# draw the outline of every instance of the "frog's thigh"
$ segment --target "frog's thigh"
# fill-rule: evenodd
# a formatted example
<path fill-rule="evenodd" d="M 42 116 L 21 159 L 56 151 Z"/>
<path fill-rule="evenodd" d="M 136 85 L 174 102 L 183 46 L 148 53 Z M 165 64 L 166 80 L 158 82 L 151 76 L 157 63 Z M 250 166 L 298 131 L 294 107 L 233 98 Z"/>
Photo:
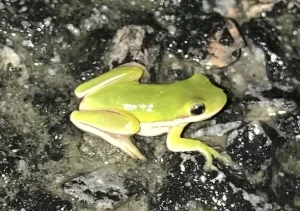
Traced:
<path fill-rule="evenodd" d="M 214 157 L 220 160 L 226 164 L 228 165 L 232 165 L 232 161 L 228 158 L 222 155 L 218 152 L 217 151 L 198 140 L 189 139 L 181 137 L 181 134 L 185 126 L 186 125 L 182 125 L 171 128 L 168 134 L 167 141 L 167 146 L 169 150 L 176 152 L 198 151 L 205 157 L 206 161 L 205 166 L 204 165 L 205 170 L 209 170 L 215 168 L 212 163 L 212 157 Z"/>
<path fill-rule="evenodd" d="M 76 111 L 72 112 L 71 116 L 71 120 L 76 126 L 82 130 L 100 137 L 107 141 L 113 145 L 119 148 L 130 156 L 134 158 L 138 158 L 144 161 L 145 157 L 141 153 L 137 147 L 131 142 L 130 137 L 139 131 L 140 127 L 139 121 L 132 115 L 124 111 L 116 109 L 106 109 L 108 110 L 86 111 Z"/>
<path fill-rule="evenodd" d="M 129 64 L 118 67 L 107 72 L 82 84 L 78 86 L 75 90 L 75 94 L 78 98 L 82 98 L 88 94 L 93 92 L 108 84 L 110 85 L 119 83 L 123 82 L 127 82 L 138 81 L 142 76 L 146 74 L 147 78 L 149 74 L 148 71 L 142 66 L 137 64 L 129 63 Z"/>

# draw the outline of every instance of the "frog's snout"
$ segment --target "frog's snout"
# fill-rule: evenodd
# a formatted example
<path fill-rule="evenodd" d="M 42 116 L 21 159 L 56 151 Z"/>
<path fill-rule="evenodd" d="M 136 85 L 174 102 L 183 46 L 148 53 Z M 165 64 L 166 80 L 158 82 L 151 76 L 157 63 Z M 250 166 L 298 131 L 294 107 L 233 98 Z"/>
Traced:
<path fill-rule="evenodd" d="M 223 104 L 225 104 L 227 101 L 227 96 L 223 90 L 221 90 L 219 95 L 217 99 L 218 103 Z"/>

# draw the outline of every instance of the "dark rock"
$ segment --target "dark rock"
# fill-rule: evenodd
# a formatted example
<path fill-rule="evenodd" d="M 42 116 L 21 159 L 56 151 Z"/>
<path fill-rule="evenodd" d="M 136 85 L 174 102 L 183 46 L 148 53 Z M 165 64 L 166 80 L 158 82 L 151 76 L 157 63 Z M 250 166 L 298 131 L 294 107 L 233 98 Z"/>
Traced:
<path fill-rule="evenodd" d="M 234 121 L 244 121 L 245 118 L 247 113 L 247 103 L 246 99 L 237 98 L 235 97 L 229 97 L 228 102 L 222 112 L 221 112 L 214 118 L 217 124 L 218 123 L 224 123 Z"/>
<path fill-rule="evenodd" d="M 76 45 L 78 45 L 78 51 L 74 51 L 70 53 L 70 59 L 71 63 L 69 63 L 69 68 L 71 73 L 75 79 L 79 79 L 82 81 L 86 81 L 99 75 L 105 72 L 109 69 L 108 65 L 104 63 L 104 52 L 108 50 L 110 42 L 112 38 L 115 31 L 105 27 L 105 28 L 96 29 L 89 32 L 88 31 L 86 36 L 83 40 L 79 40 Z"/>
<path fill-rule="evenodd" d="M 7 183 L 11 181 L 13 177 L 17 177 L 21 175 L 19 173 L 17 170 L 17 164 L 20 159 L 20 158 L 14 156 L 10 156 L 8 152 L 6 151 L 0 151 L 0 172 L 2 176 L 2 179 L 0 180 L 4 180 L 6 184 Z"/>
<path fill-rule="evenodd" d="M 237 27 L 231 20 L 227 19 L 216 13 L 205 13 L 202 8 L 202 1 L 182 1 L 179 3 L 170 1 L 162 6 L 164 11 L 157 18 L 160 23 L 169 31 L 165 42 L 165 48 L 181 58 L 194 61 L 210 67 L 222 67 L 227 66 L 237 60 L 240 54 L 240 50 L 244 45 L 243 39 L 239 34 Z"/>
<path fill-rule="evenodd" d="M 300 178 L 300 147 L 298 141 L 299 143 L 299 136 L 297 135 L 295 136 L 291 134 L 291 138 L 286 142 L 277 150 L 276 154 L 276 158 L 280 167 L 280 172 L 281 170 L 282 174 L 287 174 L 291 176 L 296 178 Z"/>
<path fill-rule="evenodd" d="M 0 169 L 1 179 L 0 177 L 1 189 L 0 210 L 6 211 L 15 210 L 44 210 L 55 211 L 59 209 L 71 210 L 72 207 L 70 203 L 43 191 L 36 191 L 36 185 L 40 183 L 37 179 L 39 172 L 39 166 L 41 166 L 44 161 L 43 157 L 45 156 L 38 140 L 33 136 L 34 132 L 32 132 L 31 136 L 21 133 L 17 130 L 5 119 L 0 119 L 1 122 L 0 127 Z"/>
<path fill-rule="evenodd" d="M 62 142 L 57 140 L 53 140 L 55 141 L 51 141 L 51 143 L 46 144 L 45 147 L 45 151 L 47 152 L 48 156 L 51 160 L 58 161 L 62 159 L 64 155 L 64 147 Z"/>
<path fill-rule="evenodd" d="M 285 205 L 289 204 L 290 205 L 295 208 L 293 209 L 295 210 L 299 210 L 300 206 L 299 202 L 300 192 L 300 182 L 299 177 L 296 177 L 287 173 L 282 172 L 279 170 L 275 168 L 273 168 L 273 173 L 272 175 L 270 187 L 274 194 L 274 196 L 280 204 Z M 297 166 L 293 166 L 293 168 L 297 168 Z"/>
<path fill-rule="evenodd" d="M 124 8 L 121 8 L 121 16 L 119 20 L 115 20 L 119 22 L 120 22 L 120 28 L 126 26 L 130 25 L 149 26 L 155 30 L 156 31 L 163 31 L 165 30 L 157 21 L 154 14 L 149 12 L 145 10 L 132 10 Z M 149 40 L 147 39 L 147 41 L 151 41 Z"/>
<path fill-rule="evenodd" d="M 291 93 L 280 91 L 279 93 L 278 89 L 272 91 L 265 91 L 262 93 L 253 93 L 240 98 L 235 97 L 231 97 L 231 93 L 228 94 L 228 101 L 223 110 L 219 113 L 213 118 L 216 124 L 225 123 L 238 121 L 242 121 L 261 120 L 266 121 L 270 120 L 274 116 L 281 116 L 288 113 L 293 113 L 297 111 L 299 107 L 298 104 L 297 95 L 296 96 Z M 295 92 L 292 93 L 295 94 Z"/>
<path fill-rule="evenodd" d="M 23 134 L 13 127 L 11 123 L 6 119 L 10 118 L 0 118 L 0 149 L 4 151 L 7 156 L 14 159 L 16 162 L 17 160 L 30 158 L 33 169 L 36 165 L 32 165 L 36 162 L 37 157 L 39 156 L 37 152 L 35 150 L 39 149 L 38 148 L 38 142 L 35 140 L 34 133 L 31 136 L 27 134 Z"/>
<path fill-rule="evenodd" d="M 204 172 L 201 165 L 202 161 L 201 157 L 188 154 L 182 154 L 179 157 L 177 153 L 176 155 L 171 156 L 172 165 L 164 184 L 156 193 L 151 205 L 151 210 L 156 211 L 179 210 L 187 210 L 203 208 L 208 209 L 222 211 L 229 210 L 233 211 L 237 210 L 241 211 L 268 210 L 284 210 L 277 205 L 266 202 L 268 201 L 262 196 L 257 195 L 248 192 L 242 189 L 248 187 L 245 184 L 241 187 L 237 186 L 237 179 L 232 179 L 228 178 L 221 172 L 211 171 L 213 172 Z"/>
<path fill-rule="evenodd" d="M 61 210 L 68 211 L 72 211 L 72 207 L 71 203 L 58 197 L 46 192 L 41 190 L 31 191 L 23 190 L 16 194 L 16 196 L 12 199 L 10 201 L 6 206 L 3 206 L 5 211 L 6 210 L 18 210 L 35 211 L 39 210 L 48 211 L 56 211 Z"/>
<path fill-rule="evenodd" d="M 297 104 L 299 108 L 300 104 L 299 95 L 300 95 L 298 91 L 294 90 L 293 92 L 287 92 L 282 90 L 275 87 L 274 87 L 271 89 L 262 91 L 261 93 L 263 97 L 268 98 L 274 99 L 283 98 L 288 100 L 292 100 L 297 103 Z"/>
<path fill-rule="evenodd" d="M 165 48 L 181 58 L 194 61 L 202 64 L 206 66 L 218 67 L 219 68 L 227 66 L 237 60 L 240 54 L 240 50 L 243 46 L 244 42 L 235 25 L 231 20 L 227 20 L 220 16 L 216 15 L 212 15 L 205 14 L 201 18 L 197 15 L 192 17 L 186 16 L 179 18 L 180 22 L 178 23 L 174 23 L 174 32 L 169 33 L 169 35 L 166 40 Z"/>
<path fill-rule="evenodd" d="M 240 54 L 240 50 L 244 45 L 243 39 L 240 35 L 236 25 L 234 22 L 215 13 L 209 14 L 203 12 L 198 8 L 202 7 L 200 2 L 183 2 L 177 4 L 173 2 L 166 2 L 163 7 L 163 12 L 159 12 L 154 16 L 146 12 L 144 14 L 134 11 L 125 11 L 124 19 L 122 24 L 122 28 L 118 30 L 112 42 L 109 55 L 110 60 L 108 65 L 112 68 L 124 63 L 135 61 L 146 66 L 150 72 L 154 69 L 160 69 L 157 65 L 163 52 L 165 49 L 182 59 L 195 61 L 207 66 L 220 67 L 227 66 L 237 60 Z"/>
<path fill-rule="evenodd" d="M 300 81 L 299 74 L 296 67 L 299 62 L 299 58 L 287 57 L 288 52 L 284 49 L 284 44 L 279 38 L 282 34 L 274 25 L 266 20 L 260 19 L 251 19 L 250 21 L 243 24 L 241 29 L 247 38 L 249 43 L 252 44 L 252 43 L 263 51 L 265 55 L 266 63 L 266 72 L 269 79 L 277 88 L 286 91 L 293 91 L 293 89 L 297 88 Z"/>
<path fill-rule="evenodd" d="M 64 149 L 63 140 L 64 134 L 67 129 L 67 124 L 61 123 L 59 123 L 52 126 L 48 129 L 48 132 L 50 136 L 50 142 L 45 145 L 45 151 L 47 152 L 48 156 L 51 160 L 57 161 L 63 158 L 65 150 Z"/>
<path fill-rule="evenodd" d="M 36 109 L 42 116 L 43 114 L 47 122 L 44 124 L 44 128 L 49 131 L 47 131 L 49 135 L 49 139 L 44 146 L 45 151 L 50 159 L 57 161 L 63 158 L 64 152 L 64 148 L 63 141 L 64 135 L 68 130 L 70 125 L 69 114 L 71 99 L 69 95 L 71 95 L 71 92 L 67 90 L 67 89 L 63 92 L 58 89 L 52 89 L 48 88 L 44 91 L 37 89 L 35 90 L 40 90 L 35 92 L 32 97 L 27 100 L 31 100 L 34 109 Z"/>
<path fill-rule="evenodd" d="M 243 168 L 251 174 L 257 173 L 259 171 L 265 172 L 272 163 L 272 159 L 275 153 L 276 145 L 280 141 L 280 137 L 276 131 L 266 124 L 261 122 L 253 121 L 241 128 L 233 131 L 229 133 L 227 143 L 227 149 L 228 153 L 233 160 L 243 166 Z"/>
<path fill-rule="evenodd" d="M 294 138 L 300 134 L 300 117 L 297 113 L 295 114 L 289 114 L 282 116 L 278 116 L 276 120 L 276 127 L 288 138 L 294 139 Z"/>
<path fill-rule="evenodd" d="M 63 92 L 59 89 L 55 89 L 45 88 L 39 90 L 32 94 L 33 95 L 30 99 L 32 104 L 35 109 L 37 109 L 40 114 L 45 115 L 54 115 L 54 113 L 57 117 L 64 118 L 67 112 L 68 114 L 69 110 L 69 106 L 71 102 L 71 100 L 70 96 L 72 95 L 72 91 L 67 87 L 65 87 Z M 39 89 L 38 87 L 37 90 Z"/>
<path fill-rule="evenodd" d="M 296 15 L 298 10 L 299 12 L 299 9 L 295 3 L 294 6 L 292 2 L 289 6 L 289 2 L 280 1 L 274 5 L 271 11 L 267 11 L 266 14 L 267 17 L 280 17 L 280 16 L 285 14 L 286 13 L 296 13 Z"/>

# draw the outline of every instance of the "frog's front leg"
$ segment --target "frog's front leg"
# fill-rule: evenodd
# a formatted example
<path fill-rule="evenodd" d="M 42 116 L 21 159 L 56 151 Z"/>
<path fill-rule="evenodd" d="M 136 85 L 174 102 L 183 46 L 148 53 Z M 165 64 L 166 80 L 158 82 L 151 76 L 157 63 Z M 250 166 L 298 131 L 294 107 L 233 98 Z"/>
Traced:
<path fill-rule="evenodd" d="M 119 148 L 133 158 L 137 158 L 142 160 L 146 159 L 135 145 L 131 142 L 130 137 L 135 134 L 140 130 L 140 124 L 138 120 L 134 116 L 127 112 L 122 110 L 116 109 L 107 109 L 103 110 L 99 109 L 94 111 L 76 111 L 72 112 L 70 119 L 77 127 L 86 132 L 93 134 L 102 138 L 110 143 L 115 146 Z"/>
<path fill-rule="evenodd" d="M 169 150 L 176 152 L 180 152 L 197 151 L 199 152 L 205 157 L 206 161 L 204 166 L 204 170 L 208 171 L 212 169 L 216 169 L 213 164 L 212 161 L 213 161 L 213 157 L 218 159 L 227 165 L 231 166 L 235 166 L 234 165 L 233 161 L 229 158 L 220 154 L 220 153 L 198 140 L 189 139 L 180 137 L 183 130 L 186 125 L 180 125 L 171 128 L 168 133 L 167 142 L 167 146 Z"/>

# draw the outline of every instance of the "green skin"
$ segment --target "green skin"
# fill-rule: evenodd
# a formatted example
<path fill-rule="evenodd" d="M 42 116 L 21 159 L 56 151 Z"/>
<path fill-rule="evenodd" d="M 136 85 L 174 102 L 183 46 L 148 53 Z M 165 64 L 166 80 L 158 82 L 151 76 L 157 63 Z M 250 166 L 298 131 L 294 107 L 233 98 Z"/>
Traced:
<path fill-rule="evenodd" d="M 72 112 L 70 119 L 76 126 L 82 130 L 100 137 L 121 149 L 131 157 L 144 160 L 145 158 L 134 144 L 130 140 L 131 136 L 138 134 L 144 136 L 156 136 L 164 133 L 168 133 L 167 140 L 167 146 L 169 150 L 176 152 L 198 151 L 204 155 L 206 159 L 204 169 L 209 170 L 215 168 L 212 163 L 213 156 L 222 161 L 224 164 L 232 166 L 232 161 L 215 150 L 198 140 L 189 139 L 181 137 L 181 133 L 186 125 L 192 122 L 202 121 L 211 117 L 220 111 L 226 103 L 227 98 L 223 90 L 215 86 L 203 75 L 197 74 L 186 80 L 180 81 L 170 84 L 143 84 L 139 83 L 139 79 L 148 72 L 144 68 L 135 63 L 130 63 L 114 69 L 78 86 L 75 90 L 75 95 L 79 98 L 83 98 L 78 111 Z M 192 107 L 200 104 L 205 105 L 205 110 L 199 115 L 191 114 Z"/>

